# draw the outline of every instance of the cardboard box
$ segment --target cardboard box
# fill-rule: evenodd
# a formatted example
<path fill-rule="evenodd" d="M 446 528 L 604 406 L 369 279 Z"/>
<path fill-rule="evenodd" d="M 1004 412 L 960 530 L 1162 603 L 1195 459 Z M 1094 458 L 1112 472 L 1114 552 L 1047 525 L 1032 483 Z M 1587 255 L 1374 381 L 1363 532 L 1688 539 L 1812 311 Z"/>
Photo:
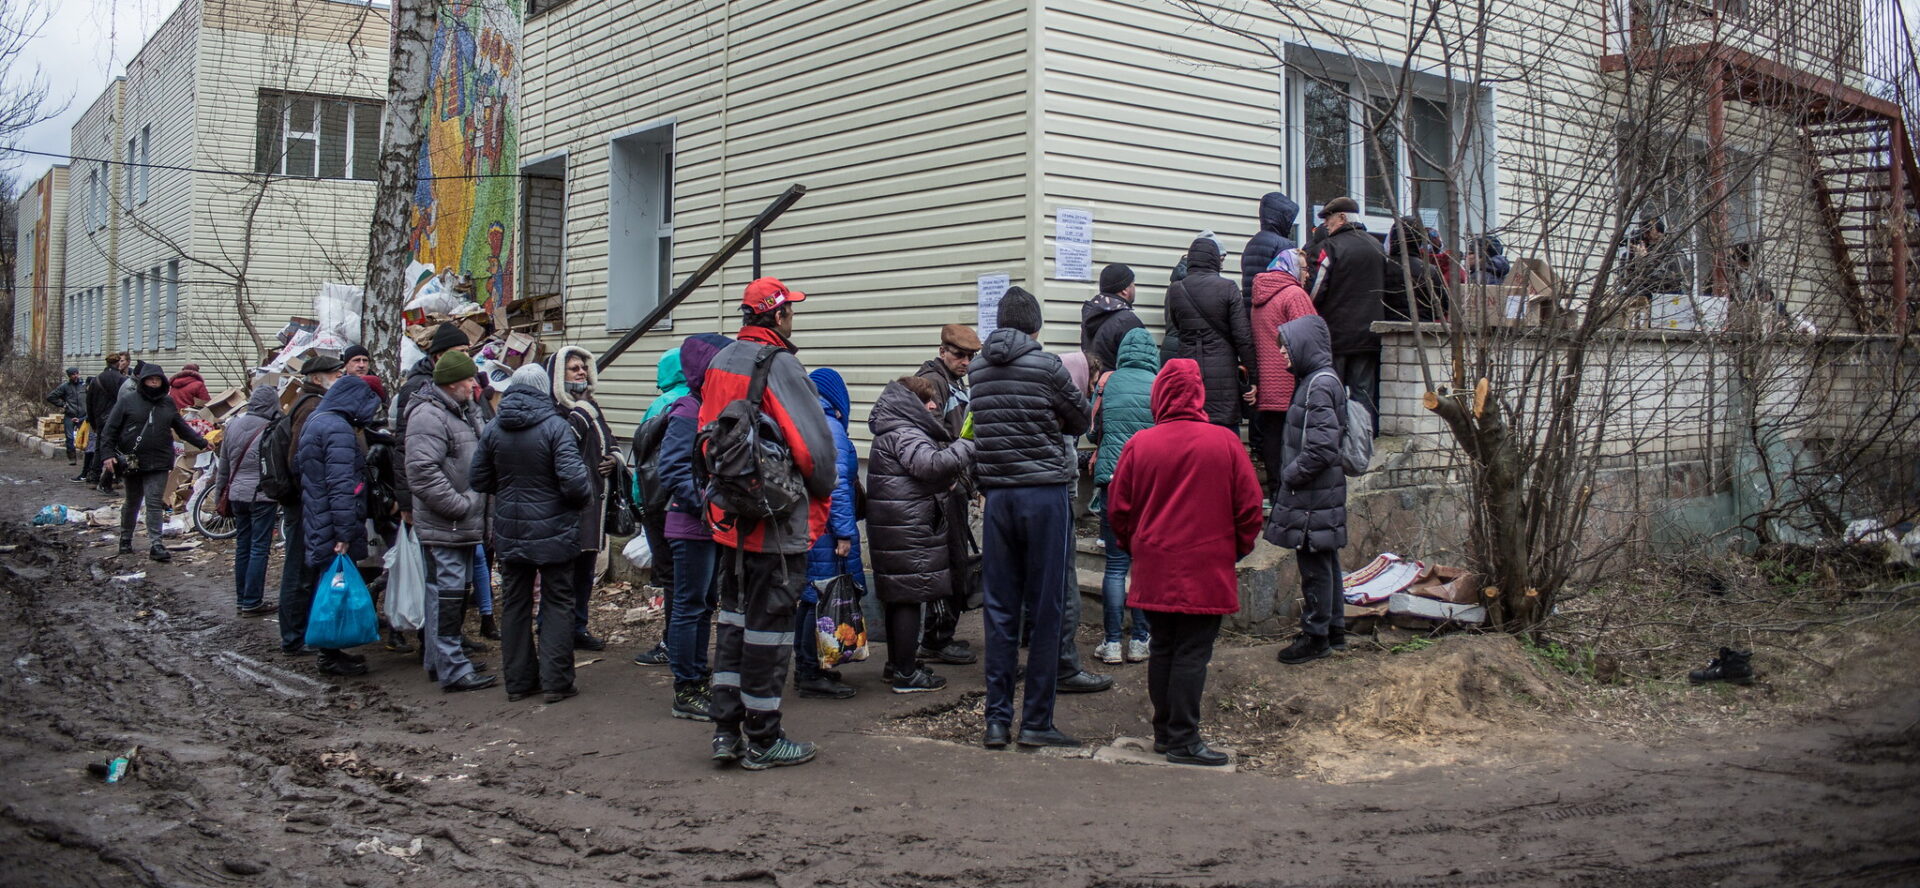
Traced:
<path fill-rule="evenodd" d="M 1427 565 L 1421 576 L 1405 591 L 1424 598 L 1458 604 L 1478 605 L 1484 583 L 1478 575 L 1470 571 L 1441 565 Z"/>
<path fill-rule="evenodd" d="M 232 388 L 217 395 L 202 408 L 207 418 L 215 422 L 224 422 L 227 417 L 246 403 L 248 395 L 242 388 Z"/>
<path fill-rule="evenodd" d="M 1460 287 L 1460 308 L 1469 325 L 1494 326 L 1509 326 L 1552 323 L 1559 312 L 1559 282 L 1555 273 L 1544 261 L 1536 259 L 1517 259 L 1504 284 L 1498 285 L 1465 284 Z"/>
<path fill-rule="evenodd" d="M 1396 592 L 1387 600 L 1388 614 L 1398 617 L 1412 617 L 1435 622 L 1455 622 L 1475 624 L 1483 623 L 1487 617 L 1483 606 L 1459 604 L 1435 600 L 1405 592 Z"/>
<path fill-rule="evenodd" d="M 458 322 L 459 328 L 466 336 L 470 344 L 477 345 L 485 339 L 485 328 L 482 324 L 470 319 Z"/>
<path fill-rule="evenodd" d="M 505 353 L 502 359 L 505 364 L 516 369 L 524 364 L 528 359 L 529 354 L 533 353 L 537 347 L 538 343 L 532 336 L 525 333 L 516 331 L 509 334 L 505 341 Z"/>

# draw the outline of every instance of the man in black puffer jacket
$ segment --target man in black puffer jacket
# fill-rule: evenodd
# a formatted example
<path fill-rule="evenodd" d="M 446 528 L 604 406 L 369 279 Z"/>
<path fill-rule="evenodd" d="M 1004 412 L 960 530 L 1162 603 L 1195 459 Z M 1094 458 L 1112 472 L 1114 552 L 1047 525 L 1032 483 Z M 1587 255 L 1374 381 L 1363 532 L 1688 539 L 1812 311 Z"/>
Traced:
<path fill-rule="evenodd" d="M 1248 241 L 1241 254 L 1241 294 L 1251 300 L 1254 277 L 1265 272 L 1278 253 L 1297 248 L 1292 236 L 1299 211 L 1298 204 L 1282 192 L 1274 191 L 1262 196 L 1258 214 L 1260 230 Z M 1271 335 L 1265 331 L 1260 331 L 1255 335 Z"/>
<path fill-rule="evenodd" d="M 136 374 L 138 392 L 119 401 L 108 416 L 101 442 L 103 475 L 119 471 L 125 479 L 125 500 L 121 516 L 119 550 L 121 554 L 131 553 L 134 527 L 144 500 L 151 559 L 163 563 L 172 559 L 162 540 L 167 482 L 175 462 L 174 435 L 200 449 L 207 449 L 210 445 L 185 422 L 173 403 L 166 373 L 157 365 L 143 362 Z"/>
<path fill-rule="evenodd" d="M 1091 424 L 1087 405 L 1059 358 L 1043 350 L 1034 337 L 1042 327 L 1039 302 L 1021 287 L 1008 289 L 999 306 L 998 324 L 969 373 L 976 437 L 977 477 L 985 493 L 983 564 L 985 572 L 986 675 L 987 685 L 985 746 L 1000 749 L 1012 742 L 1013 692 L 1022 608 L 1033 611 L 1033 627 L 1019 742 L 1025 746 L 1077 746 L 1079 742 L 1057 730 L 1053 721 L 1058 672 L 1044 665 L 1058 662 L 1068 571 L 1068 547 L 1071 531 L 1071 485 L 1078 471 L 1069 436 L 1086 432 Z"/>
<path fill-rule="evenodd" d="M 1101 374 L 1117 369 L 1120 343 L 1129 331 L 1144 326 L 1132 307 L 1136 298 L 1135 275 L 1127 265 L 1115 263 L 1105 266 L 1100 275 L 1098 294 L 1082 305 L 1081 350 L 1087 356 L 1091 378 L 1097 379 Z"/>
<path fill-rule="evenodd" d="M 1359 213 L 1358 203 L 1348 196 L 1331 200 L 1320 212 L 1328 234 L 1313 243 L 1311 260 L 1315 267 L 1308 292 L 1330 332 L 1333 368 L 1353 396 L 1362 398 L 1377 418 L 1381 339 L 1371 328 L 1371 323 L 1382 320 L 1387 256 L 1379 241 L 1351 218 Z"/>
<path fill-rule="evenodd" d="M 1236 428 L 1240 421 L 1243 401 L 1252 403 L 1252 387 L 1243 386 L 1242 379 L 1256 379 L 1257 361 L 1252 338 L 1247 300 L 1242 299 L 1238 286 L 1221 275 L 1222 257 L 1218 243 L 1208 236 L 1194 239 L 1187 255 L 1188 276 L 1168 287 L 1166 302 L 1169 331 L 1177 331 L 1180 345 L 1176 357 L 1193 359 L 1198 363 L 1206 392 L 1206 412 L 1211 423 Z"/>
<path fill-rule="evenodd" d="M 88 457 L 82 474 L 87 481 L 96 482 L 102 492 L 111 493 L 113 489 L 113 474 L 102 470 L 102 465 L 110 450 L 99 443 L 109 417 L 118 400 L 121 388 L 126 379 L 125 374 L 130 366 L 130 357 L 125 351 L 107 356 L 104 369 L 87 384 L 85 393 L 86 417 L 91 430 Z"/>
<path fill-rule="evenodd" d="M 495 420 L 482 432 L 472 463 L 470 481 L 473 490 L 493 495 L 492 547 L 501 564 L 501 647 L 508 701 L 518 701 L 544 688 L 547 702 L 557 702 L 574 695 L 573 597 L 576 593 L 573 564 L 580 551 L 581 510 L 591 499 L 596 477 L 583 460 L 573 430 L 554 401 L 549 373 L 539 364 L 529 364 L 516 371 Z M 541 583 L 539 664 L 536 676 L 532 610 L 533 580 L 537 573 Z"/>
<path fill-rule="evenodd" d="M 1265 537 L 1275 545 L 1295 549 L 1304 600 L 1301 637 L 1278 655 L 1281 662 L 1292 665 L 1316 659 L 1345 644 L 1339 551 L 1347 542 L 1346 479 L 1340 454 L 1347 394 L 1334 373 L 1329 330 L 1322 317 L 1310 315 L 1282 324 L 1279 333 L 1282 358 L 1298 381 L 1283 432 L 1283 463 L 1278 475 Z"/>

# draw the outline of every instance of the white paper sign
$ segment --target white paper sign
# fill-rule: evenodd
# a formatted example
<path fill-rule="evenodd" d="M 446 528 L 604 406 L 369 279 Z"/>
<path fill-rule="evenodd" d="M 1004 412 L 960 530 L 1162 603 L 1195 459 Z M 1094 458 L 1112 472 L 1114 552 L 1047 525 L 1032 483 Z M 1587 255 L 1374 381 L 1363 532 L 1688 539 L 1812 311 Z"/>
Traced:
<path fill-rule="evenodd" d="M 1091 254 L 1091 245 L 1060 242 L 1056 244 L 1056 278 L 1063 280 L 1080 281 L 1093 281 Z"/>
<path fill-rule="evenodd" d="M 1056 242 L 1068 244 L 1091 245 L 1093 240 L 1093 217 L 1090 210 L 1071 208 L 1057 208 L 1056 213 Z"/>
<path fill-rule="evenodd" d="M 984 337 L 997 328 L 997 313 L 999 303 L 1010 286 L 1010 277 L 1007 273 L 979 275 L 977 279 L 977 303 L 978 307 L 976 325 L 980 335 Z"/>

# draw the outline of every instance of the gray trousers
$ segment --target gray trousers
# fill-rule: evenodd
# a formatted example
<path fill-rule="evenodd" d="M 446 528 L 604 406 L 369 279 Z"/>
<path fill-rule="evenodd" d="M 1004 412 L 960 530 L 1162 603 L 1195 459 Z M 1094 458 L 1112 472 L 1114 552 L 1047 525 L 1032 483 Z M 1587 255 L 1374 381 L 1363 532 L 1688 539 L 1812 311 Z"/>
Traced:
<path fill-rule="evenodd" d="M 473 674 L 475 670 L 462 648 L 464 618 L 468 586 L 471 580 L 476 546 L 445 546 L 427 545 L 422 547 L 425 556 L 426 584 L 424 623 L 424 665 L 429 677 L 444 687 Z"/>
<path fill-rule="evenodd" d="M 1061 636 L 1057 673 L 1059 678 L 1064 680 L 1080 673 L 1082 669 L 1076 638 L 1081 612 L 1081 597 L 1076 566 L 1077 559 L 1075 523 L 1069 518 L 1065 540 L 1067 576 L 1061 619 Z M 1074 485 L 1066 485 L 1069 515 L 1074 515 Z"/>
<path fill-rule="evenodd" d="M 140 510 L 143 502 L 146 514 L 146 526 L 151 543 L 156 545 L 162 542 L 164 520 L 166 485 L 170 471 L 144 471 L 124 475 L 124 503 L 120 521 L 120 538 L 124 541 L 130 541 L 133 537 Z"/>

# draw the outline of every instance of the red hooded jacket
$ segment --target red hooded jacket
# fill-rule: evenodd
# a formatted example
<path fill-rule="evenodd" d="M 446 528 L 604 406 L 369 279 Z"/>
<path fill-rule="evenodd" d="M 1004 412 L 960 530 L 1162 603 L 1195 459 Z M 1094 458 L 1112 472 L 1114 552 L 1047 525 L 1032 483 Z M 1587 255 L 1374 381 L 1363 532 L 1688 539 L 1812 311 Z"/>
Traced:
<path fill-rule="evenodd" d="M 1234 429 L 1209 423 L 1204 409 L 1205 393 L 1197 363 L 1187 358 L 1169 361 L 1154 382 L 1151 398 L 1155 425 L 1134 435 L 1124 447 L 1107 494 L 1110 521 L 1119 546 L 1133 555 L 1133 575 L 1127 605 L 1141 610 L 1202 614 L 1230 614 L 1240 610 L 1235 563 L 1253 550 L 1261 525 L 1261 490 L 1247 452 Z"/>
<path fill-rule="evenodd" d="M 170 381 L 171 397 L 177 408 L 183 410 L 193 407 L 196 402 L 203 403 L 211 400 L 209 391 L 202 377 L 197 371 L 197 366 L 190 365 L 174 376 Z"/>
<path fill-rule="evenodd" d="M 721 545 L 758 553 L 804 554 L 825 530 L 837 474 L 835 443 L 815 388 L 805 369 L 792 353 L 796 348 L 772 329 L 755 326 L 742 327 L 735 341 L 716 354 L 705 372 L 698 421 L 700 429 L 713 422 L 730 402 L 746 398 L 751 381 L 754 357 L 764 345 L 782 349 L 770 366 L 761 409 L 779 428 L 809 495 L 809 507 L 782 518 L 754 523 L 741 540 L 730 517 L 709 505 L 709 524 L 714 527 L 713 540 Z"/>
<path fill-rule="evenodd" d="M 1254 345 L 1258 361 L 1257 389 L 1255 408 L 1261 411 L 1286 412 L 1291 404 L 1296 379 L 1279 358 L 1278 327 L 1301 316 L 1317 314 L 1312 300 L 1297 279 L 1286 271 L 1277 269 L 1259 274 L 1254 278 L 1251 315 Z"/>

